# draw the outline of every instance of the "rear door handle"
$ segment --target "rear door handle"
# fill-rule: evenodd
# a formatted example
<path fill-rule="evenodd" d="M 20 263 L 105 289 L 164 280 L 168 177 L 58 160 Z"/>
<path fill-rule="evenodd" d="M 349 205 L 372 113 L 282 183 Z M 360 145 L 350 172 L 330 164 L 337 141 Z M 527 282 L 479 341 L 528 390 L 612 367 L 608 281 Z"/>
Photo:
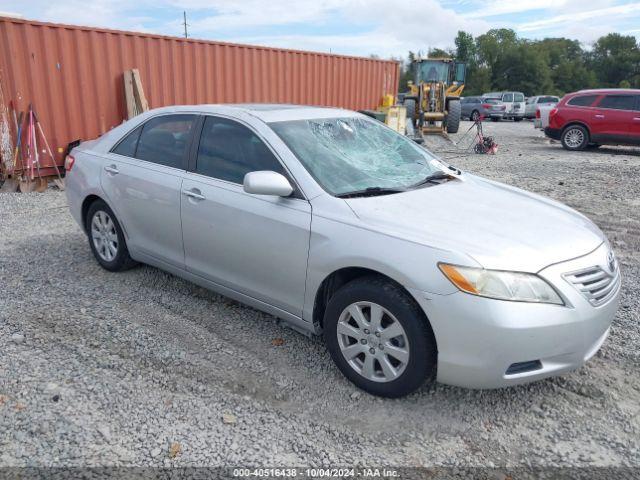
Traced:
<path fill-rule="evenodd" d="M 114 175 L 118 174 L 119 172 L 119 171 L 116 165 L 112 164 L 113 165 L 105 166 L 104 169 L 105 171 Z"/>
<path fill-rule="evenodd" d="M 206 197 L 202 194 L 200 190 L 196 188 L 191 188 L 193 189 L 186 190 L 182 190 L 182 192 L 185 196 L 198 200 L 204 200 Z"/>
<path fill-rule="evenodd" d="M 636 121 L 640 121 L 640 117 L 633 117 L 633 120 Z"/>

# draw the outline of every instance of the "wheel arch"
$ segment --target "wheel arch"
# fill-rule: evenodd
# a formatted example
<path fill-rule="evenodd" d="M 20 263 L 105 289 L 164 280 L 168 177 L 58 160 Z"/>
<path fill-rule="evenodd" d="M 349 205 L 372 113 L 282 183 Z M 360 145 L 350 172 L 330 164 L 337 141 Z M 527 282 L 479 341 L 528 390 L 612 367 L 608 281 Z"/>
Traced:
<path fill-rule="evenodd" d="M 83 229 L 88 235 L 86 217 L 90 207 L 95 201 L 101 201 L 105 203 L 114 213 L 116 220 L 120 226 L 126 239 L 130 238 L 129 237 L 126 226 L 124 224 L 120 216 L 107 199 L 103 196 L 92 193 L 85 197 L 83 201 L 81 206 L 82 224 Z"/>
<path fill-rule="evenodd" d="M 343 267 L 333 271 L 324 278 L 315 292 L 312 317 L 313 324 L 317 332 L 322 331 L 326 308 L 331 298 L 342 286 L 355 279 L 367 276 L 376 276 L 387 280 L 395 285 L 405 293 L 412 301 L 416 301 L 411 293 L 404 287 L 402 283 L 388 275 L 377 270 L 370 268 L 358 266 L 350 266 L 348 267 Z M 420 308 L 425 320 L 431 329 L 432 328 L 425 312 Z"/>
<path fill-rule="evenodd" d="M 95 201 L 100 200 L 107 203 L 103 198 L 99 196 L 94 194 L 89 194 L 91 195 L 86 196 L 83 201 L 81 206 L 81 210 L 82 226 L 85 233 L 88 233 L 87 228 L 87 221 L 86 217 L 90 207 Z"/>
<path fill-rule="evenodd" d="M 580 126 L 586 129 L 587 133 L 590 139 L 591 137 L 591 132 L 589 127 L 585 122 L 578 120 L 568 121 L 561 129 L 561 134 L 563 134 L 566 130 L 567 129 L 573 126 Z"/>

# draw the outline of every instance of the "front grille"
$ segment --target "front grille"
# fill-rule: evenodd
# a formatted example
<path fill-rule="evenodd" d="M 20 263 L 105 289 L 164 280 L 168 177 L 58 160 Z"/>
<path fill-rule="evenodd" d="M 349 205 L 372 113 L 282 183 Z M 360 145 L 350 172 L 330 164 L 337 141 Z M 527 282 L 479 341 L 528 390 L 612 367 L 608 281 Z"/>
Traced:
<path fill-rule="evenodd" d="M 598 306 L 607 302 L 616 292 L 620 283 L 620 272 L 616 261 L 612 260 L 610 267 L 612 266 L 611 271 L 600 266 L 589 267 L 581 270 L 565 274 L 564 277 L 579 290 L 586 299 L 594 306 Z"/>

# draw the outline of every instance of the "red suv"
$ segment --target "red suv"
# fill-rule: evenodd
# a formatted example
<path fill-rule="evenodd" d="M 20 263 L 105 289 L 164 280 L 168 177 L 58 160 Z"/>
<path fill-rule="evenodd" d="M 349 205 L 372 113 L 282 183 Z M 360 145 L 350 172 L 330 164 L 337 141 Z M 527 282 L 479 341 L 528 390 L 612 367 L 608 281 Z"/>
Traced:
<path fill-rule="evenodd" d="M 565 95 L 555 108 L 549 112 L 549 124 L 544 131 L 548 137 L 561 141 L 564 148 L 570 150 L 582 150 L 589 147 L 597 147 L 603 144 L 626 145 L 640 145 L 640 90 L 632 89 L 600 89 L 596 90 L 585 90 Z"/>

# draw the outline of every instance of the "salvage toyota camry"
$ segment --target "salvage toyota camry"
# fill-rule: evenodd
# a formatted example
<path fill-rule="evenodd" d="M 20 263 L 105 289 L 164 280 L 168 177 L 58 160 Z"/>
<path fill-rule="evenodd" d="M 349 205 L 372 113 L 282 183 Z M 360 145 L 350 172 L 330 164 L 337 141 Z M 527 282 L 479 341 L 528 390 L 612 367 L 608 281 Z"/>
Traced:
<path fill-rule="evenodd" d="M 396 397 L 411 393 L 428 380 L 475 388 L 505 387 L 562 373 L 581 367 L 604 343 L 617 308 L 621 281 L 618 265 L 605 235 L 583 215 L 555 201 L 461 171 L 439 160 L 430 152 L 374 120 L 348 110 L 278 105 L 204 105 L 161 108 L 139 115 L 96 140 L 81 143 L 67 158 L 67 194 L 71 213 L 85 231 L 97 262 L 109 271 L 123 271 L 139 262 L 155 266 L 273 315 L 301 331 L 322 335 L 336 365 L 356 386 L 379 396 Z"/>

